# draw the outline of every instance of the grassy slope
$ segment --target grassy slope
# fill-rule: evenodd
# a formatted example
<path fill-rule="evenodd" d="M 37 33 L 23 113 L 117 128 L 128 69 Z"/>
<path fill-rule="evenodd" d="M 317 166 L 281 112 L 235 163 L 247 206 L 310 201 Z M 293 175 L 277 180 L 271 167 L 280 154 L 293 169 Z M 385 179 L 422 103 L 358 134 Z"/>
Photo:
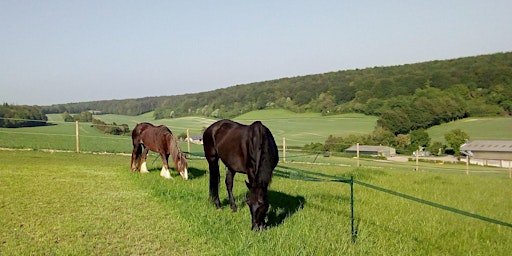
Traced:
<path fill-rule="evenodd" d="M 432 142 L 437 141 L 444 143 L 446 143 L 443 135 L 454 129 L 460 129 L 465 132 L 470 136 L 470 140 L 512 140 L 512 117 L 484 117 L 480 118 L 469 118 L 448 123 L 433 127 L 427 130 L 432 140 Z"/>

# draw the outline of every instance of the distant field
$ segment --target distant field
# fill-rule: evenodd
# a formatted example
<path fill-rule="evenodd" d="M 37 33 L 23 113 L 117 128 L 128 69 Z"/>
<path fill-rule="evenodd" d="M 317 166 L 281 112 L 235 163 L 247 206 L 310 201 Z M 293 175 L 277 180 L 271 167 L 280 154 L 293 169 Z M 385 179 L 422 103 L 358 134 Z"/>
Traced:
<path fill-rule="evenodd" d="M 433 127 L 427 130 L 432 142 L 437 141 L 444 143 L 446 143 L 443 135 L 454 129 L 459 129 L 465 132 L 470 136 L 470 140 L 512 140 L 512 117 L 484 117 L 480 118 L 469 118 L 448 123 Z"/>
<path fill-rule="evenodd" d="M 277 109 L 279 110 L 263 110 L 250 112 L 233 119 L 234 120 L 244 124 L 249 124 L 257 120 L 262 121 L 272 132 L 278 144 L 282 144 L 282 139 L 286 138 L 287 145 L 292 146 L 301 146 L 314 142 L 324 143 L 329 135 L 342 136 L 346 136 L 350 134 L 366 134 L 371 132 L 375 127 L 377 118 L 372 116 L 367 116 L 360 114 L 348 114 L 329 116 L 322 116 L 317 113 L 295 113 L 285 110 Z M 175 133 L 179 134 L 189 129 L 191 135 L 198 134 L 202 134 L 202 130 L 217 120 L 201 117 L 188 117 L 172 119 L 152 120 L 147 115 L 134 117 L 117 115 L 99 115 L 94 117 L 109 123 L 115 122 L 118 124 L 126 123 L 133 129 L 136 123 L 144 121 L 156 124 L 162 124 L 166 125 Z"/>
<path fill-rule="evenodd" d="M 376 125 L 377 117 L 358 114 L 348 114 L 329 116 L 322 116 L 317 113 L 295 113 L 284 110 L 264 110 L 250 112 L 233 119 L 244 124 L 249 124 L 256 120 L 260 120 L 272 131 L 278 145 L 282 146 L 285 137 L 287 146 L 302 146 L 314 142 L 324 143 L 329 135 L 340 136 L 346 136 L 352 134 L 370 134 Z M 76 147 L 75 138 L 75 122 L 64 122 L 60 114 L 49 114 L 48 119 L 53 125 L 42 127 L 7 129 L 9 128 L 0 128 L 0 147 L 13 148 L 51 149 L 75 151 Z M 512 140 L 512 117 L 502 118 L 470 118 L 449 123 L 427 129 L 432 142 L 438 141 L 445 143 L 444 134 L 454 129 L 460 129 L 469 134 L 471 140 L 481 139 L 498 140 L 503 139 Z M 202 131 L 217 120 L 203 117 L 187 117 L 171 119 L 153 120 L 151 112 L 138 116 L 128 116 L 107 114 L 94 116 L 107 123 L 128 124 L 131 130 L 139 122 L 150 122 L 157 125 L 162 124 L 167 126 L 177 135 L 186 133 L 188 128 L 191 135 L 201 135 Z M 131 152 L 131 139 L 129 135 L 123 136 L 115 136 L 103 134 L 88 123 L 80 123 L 80 149 L 84 151 L 107 152 Z M 202 148 L 197 145 L 192 145 L 191 152 L 201 152 Z M 180 145 L 185 149 L 187 147 L 184 143 Z"/>
<path fill-rule="evenodd" d="M 278 144 L 282 144 L 282 137 L 286 138 L 287 145 L 294 146 L 301 146 L 314 142 L 324 143 L 329 135 L 340 136 L 346 136 L 352 134 L 367 134 L 372 132 L 376 125 L 377 117 L 358 114 L 348 114 L 329 116 L 322 116 L 318 113 L 294 113 L 290 111 L 279 109 L 253 111 L 234 118 L 234 120 L 248 125 L 255 120 L 260 120 L 271 129 Z M 471 140 L 512 140 L 512 117 L 486 117 L 484 118 L 469 118 L 452 122 L 429 128 L 428 132 L 432 142 L 437 141 L 445 143 L 444 135 L 454 129 L 460 129 L 469 134 Z M 96 117 L 107 122 L 125 123 L 132 127 L 138 122 L 146 121 L 158 124 L 165 124 L 178 134 L 189 129 L 191 134 L 201 134 L 204 128 L 217 120 L 201 117 L 190 117 L 160 120 L 152 120 L 152 115 L 146 115 L 134 117 L 114 115 L 102 115 Z"/>

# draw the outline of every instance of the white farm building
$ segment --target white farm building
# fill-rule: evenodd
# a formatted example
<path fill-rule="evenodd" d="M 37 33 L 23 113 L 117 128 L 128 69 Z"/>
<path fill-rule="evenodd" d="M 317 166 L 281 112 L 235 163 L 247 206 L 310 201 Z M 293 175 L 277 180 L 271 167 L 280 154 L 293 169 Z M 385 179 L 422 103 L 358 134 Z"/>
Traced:
<path fill-rule="evenodd" d="M 475 140 L 464 144 L 460 146 L 460 151 L 462 155 L 469 156 L 471 164 L 472 163 L 483 165 L 489 165 L 501 167 L 510 167 L 512 163 L 512 140 Z"/>

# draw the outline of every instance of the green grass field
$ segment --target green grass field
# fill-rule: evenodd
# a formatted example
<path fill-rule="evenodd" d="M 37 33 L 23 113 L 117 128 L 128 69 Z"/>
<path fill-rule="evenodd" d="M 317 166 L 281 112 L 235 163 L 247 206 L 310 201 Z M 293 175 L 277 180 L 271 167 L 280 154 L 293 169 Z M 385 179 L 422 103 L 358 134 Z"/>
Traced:
<path fill-rule="evenodd" d="M 233 119 L 234 120 L 244 124 L 249 124 L 256 120 L 261 120 L 272 132 L 278 144 L 282 144 L 282 139 L 286 138 L 287 145 L 294 146 L 303 146 L 312 142 L 318 142 L 323 143 L 329 135 L 342 136 L 346 136 L 350 134 L 365 134 L 369 133 L 374 129 L 377 118 L 370 116 L 366 116 L 359 114 L 347 114 L 324 117 L 317 113 L 294 113 L 286 110 L 276 109 L 250 112 Z M 168 126 L 175 134 L 186 133 L 188 128 L 191 135 L 202 134 L 202 131 L 216 120 L 202 117 L 188 117 L 172 119 L 152 120 L 152 116 L 147 114 L 141 116 L 133 117 L 114 115 L 100 115 L 94 117 L 109 123 L 115 122 L 119 124 L 126 123 L 132 128 L 138 123 L 144 121 L 156 124 L 162 124 Z"/>
<path fill-rule="evenodd" d="M 340 136 L 346 136 L 352 134 L 367 134 L 373 131 L 377 118 L 358 114 L 349 114 L 330 116 L 322 116 L 316 113 L 294 113 L 284 110 L 264 110 L 247 113 L 234 119 L 239 122 L 249 124 L 256 120 L 260 120 L 271 129 L 278 145 L 282 146 L 284 137 L 288 147 L 300 147 L 313 142 L 324 143 L 329 135 Z M 53 125 L 41 127 L 11 129 L 7 128 L 0 128 L 0 147 L 7 148 L 50 149 L 76 151 L 75 127 L 74 123 L 63 122 L 61 114 L 51 114 L 47 116 Z M 512 126 L 512 118 L 502 118 L 472 118 L 456 121 L 427 129 L 432 142 L 438 141 L 444 143 L 444 135 L 453 129 L 460 129 L 469 134 L 471 140 L 481 139 L 498 140 L 503 139 L 512 140 L 512 134 L 510 130 Z M 201 117 L 188 117 L 172 119 L 153 120 L 151 112 L 140 116 L 100 115 L 95 117 L 107 123 L 128 124 L 131 130 L 137 123 L 148 122 L 167 125 L 175 134 L 184 134 L 189 130 L 190 135 L 200 135 L 204 129 L 217 120 Z M 79 123 L 79 137 L 80 151 L 131 153 L 131 141 L 130 136 L 116 136 L 103 134 L 88 123 Z M 192 146 L 191 151 L 199 154 L 202 150 L 200 146 Z"/>
<path fill-rule="evenodd" d="M 218 211 L 208 200 L 208 177 L 206 160 L 198 158 L 189 159 L 190 180 L 184 181 L 173 171 L 174 180 L 165 180 L 159 176 L 160 161 L 149 163 L 150 174 L 133 173 L 129 171 L 130 156 L 122 155 L 0 150 L 0 251 L 4 255 L 277 255 L 508 255 L 512 249 L 512 199 L 511 181 L 506 174 L 476 167 L 470 175 L 465 174 L 464 165 L 423 163 L 423 171 L 413 172 L 413 163 L 396 164 L 387 162 L 363 161 L 363 167 L 354 167 L 354 159 L 346 159 L 345 166 L 280 163 L 274 172 L 274 177 L 269 189 L 270 209 L 268 215 L 269 229 L 259 233 L 251 231 L 251 217 L 244 201 L 246 191 L 244 175 L 236 175 L 234 192 L 239 208 L 238 212 L 230 212 L 223 181 L 220 192 L 223 208 Z M 356 237 L 355 243 L 351 243 L 350 212 L 350 186 L 346 183 L 307 181 L 313 179 L 327 180 L 352 177 L 360 182 L 391 191 L 397 194 L 386 193 L 360 184 L 354 184 Z M 421 203 L 396 195 L 399 193 L 438 204 Z"/>
<path fill-rule="evenodd" d="M 124 154 L 75 154 L 75 123 L 64 123 L 60 115 L 49 115 L 51 126 L 0 130 L 0 148 L 29 149 L 25 150 L 0 150 L 0 255 L 89 255 L 93 254 L 134 255 L 309 255 L 426 255 L 507 255 L 512 249 L 512 194 L 509 170 L 489 167 L 471 166 L 470 175 L 466 175 L 465 165 L 459 164 L 420 162 L 420 172 L 413 171 L 416 167 L 414 162 L 399 163 L 379 160 L 360 159 L 361 167 L 356 167 L 357 159 L 294 151 L 288 151 L 286 164 L 280 151 L 281 162 L 275 171 L 269 194 L 271 206 L 268 216 L 270 228 L 258 234 L 250 230 L 251 217 L 244 201 L 246 190 L 243 175 L 236 175 L 234 191 L 240 211 L 234 213 L 230 211 L 223 182 L 220 193 L 224 208 L 218 212 L 208 200 L 208 177 L 206 161 L 201 158 L 203 146 L 191 144 L 189 163 L 191 179 L 184 182 L 175 171 L 174 180 L 164 180 L 158 174 L 162 163 L 152 152 L 147 166 L 153 171 L 146 175 L 129 172 L 130 155 Z M 296 114 L 282 110 L 268 110 L 248 113 L 234 120 L 248 124 L 255 120 L 262 120 L 272 131 L 279 146 L 284 136 L 288 146 L 300 146 L 312 142 L 323 142 L 330 135 L 366 134 L 373 130 L 377 118 L 354 114 L 323 117 L 317 114 Z M 511 139 L 512 118 L 483 118 L 461 120 L 428 129 L 432 141 L 444 141 L 444 133 L 457 128 L 467 132 L 474 139 Z M 106 135 L 86 123 L 79 123 L 80 152 L 131 153 L 131 136 Z M 127 124 L 131 127 L 142 121 L 168 125 L 177 135 L 188 130 L 194 136 L 216 120 L 199 117 L 153 120 L 150 112 L 140 116 L 101 115 L 96 117 L 108 123 Z M 350 224 L 350 186 L 346 183 L 310 181 L 316 179 L 346 179 L 352 176 L 360 183 L 354 184 L 355 202 L 356 243 L 351 243 Z M 188 151 L 186 143 L 180 143 L 181 149 Z M 376 186 L 379 190 L 365 185 Z"/>

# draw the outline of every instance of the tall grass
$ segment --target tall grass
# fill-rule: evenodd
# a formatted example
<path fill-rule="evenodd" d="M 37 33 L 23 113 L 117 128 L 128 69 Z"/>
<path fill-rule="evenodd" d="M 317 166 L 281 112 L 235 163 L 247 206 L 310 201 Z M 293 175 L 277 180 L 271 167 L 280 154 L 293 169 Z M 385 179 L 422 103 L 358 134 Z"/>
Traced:
<path fill-rule="evenodd" d="M 365 162 L 363 167 L 312 165 L 293 163 L 280 163 L 275 171 L 269 194 L 270 208 L 268 216 L 269 228 L 259 233 L 251 231 L 251 216 L 245 204 L 245 175 L 235 176 L 234 193 L 240 210 L 231 213 L 223 184 L 220 192 L 223 208 L 217 211 L 208 199 L 208 177 L 206 160 L 194 158 L 189 160 L 191 180 L 183 181 L 177 172 L 173 172 L 174 180 L 166 180 L 159 177 L 160 161 L 149 163 L 150 173 L 146 175 L 129 172 L 129 156 L 65 153 L 53 153 L 34 151 L 0 151 L 0 203 L 0 250 L 3 255 L 51 254 L 58 255 L 125 254 L 204 255 L 363 255 L 507 255 L 512 249 L 512 227 L 492 222 L 493 219 L 512 224 L 510 178 L 499 174 L 485 175 L 465 175 L 465 171 L 428 171 L 414 172 L 412 164 L 388 165 L 377 162 Z M 448 208 L 487 217 L 490 221 L 469 217 L 453 211 L 437 208 L 363 186 L 355 184 L 355 214 L 357 237 L 355 243 L 351 243 L 350 224 L 350 187 L 345 183 L 308 181 L 312 178 L 329 180 L 352 177 L 359 181 L 447 206 Z"/>

